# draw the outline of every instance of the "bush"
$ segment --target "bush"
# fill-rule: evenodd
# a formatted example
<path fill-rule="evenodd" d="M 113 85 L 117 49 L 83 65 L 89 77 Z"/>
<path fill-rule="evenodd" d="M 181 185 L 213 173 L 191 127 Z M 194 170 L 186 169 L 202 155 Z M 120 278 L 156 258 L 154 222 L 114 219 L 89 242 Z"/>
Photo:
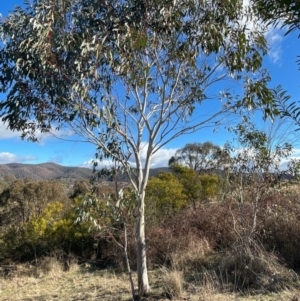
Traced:
<path fill-rule="evenodd" d="M 178 180 L 172 173 L 159 173 L 157 177 L 152 177 L 149 181 L 146 190 L 146 205 L 154 211 L 160 214 L 167 214 L 173 211 L 178 211 L 187 204 L 187 198 L 183 191 L 183 186 Z M 148 212 L 147 214 L 152 214 Z"/>
<path fill-rule="evenodd" d="M 280 258 L 284 260 L 286 264 L 293 268 L 298 269 L 300 268 L 300 256 L 299 258 L 300 242 L 299 236 L 300 230 L 300 203 L 298 193 L 295 193 L 290 195 L 285 195 L 279 194 L 270 196 L 263 205 L 258 218 L 260 221 L 259 228 L 259 232 L 266 248 L 269 250 L 274 250 Z"/>
<path fill-rule="evenodd" d="M 201 197 L 201 184 L 199 180 L 199 176 L 197 172 L 194 170 L 188 167 L 177 164 L 173 164 L 172 167 L 173 172 L 174 171 L 175 175 L 178 180 L 183 186 L 183 193 L 187 196 L 188 202 L 193 202 L 197 200 Z"/>
<path fill-rule="evenodd" d="M 187 197 L 187 198 L 190 203 L 194 203 L 199 200 L 204 201 L 214 196 L 221 191 L 224 185 L 224 181 L 222 178 L 215 174 L 202 173 L 202 174 L 197 173 L 196 171 L 188 167 L 182 166 L 178 164 L 173 164 L 172 168 L 178 181 L 183 185 L 183 192 Z"/>
<path fill-rule="evenodd" d="M 63 204 L 65 208 L 71 207 L 71 202 L 67 195 L 66 190 L 60 182 L 56 181 L 40 181 L 18 180 L 12 183 L 9 187 L 2 191 L 0 195 L 0 204 L 1 208 L 0 217 L 0 226 L 5 227 L 12 225 L 19 227 L 22 227 L 30 218 L 39 216 L 46 207 L 49 202 L 58 201 Z"/>
<path fill-rule="evenodd" d="M 194 209 L 189 208 L 185 208 L 174 214 L 161 220 L 159 224 L 152 225 L 147 229 L 148 249 L 148 254 L 149 266 L 162 265 L 169 267 L 174 267 L 184 270 L 188 268 L 196 269 L 215 259 L 210 257 L 215 253 L 226 248 L 230 248 L 236 239 L 236 235 L 233 229 L 233 223 L 229 203 L 216 203 L 214 204 L 204 204 Z"/>
<path fill-rule="evenodd" d="M 217 193 L 218 192 L 221 180 L 216 174 L 202 174 L 198 176 L 198 180 L 199 179 L 201 185 L 200 194 L 202 200 L 206 200 L 209 198 L 214 197 Z"/>
<path fill-rule="evenodd" d="M 292 271 L 283 266 L 278 258 L 274 253 L 266 251 L 263 245 L 256 241 L 251 239 L 238 239 L 229 251 L 228 250 L 223 258 L 220 268 L 223 278 L 225 278 L 232 283 L 234 288 L 241 290 L 255 289 L 272 291 L 276 291 L 290 286 L 294 282 L 298 281 L 297 275 Z"/>
<path fill-rule="evenodd" d="M 16 260 L 29 260 L 46 255 L 56 250 L 62 250 L 65 254 L 73 253 L 81 255 L 88 250 L 93 250 L 93 246 L 94 240 L 92 234 L 88 232 L 90 225 L 87 223 L 79 224 L 75 224 L 75 215 L 74 210 L 65 210 L 64 205 L 59 202 L 50 202 L 39 216 L 33 216 L 25 223 L 21 229 L 14 227 L 10 227 L 2 236 L 2 241 L 6 243 L 1 246 L 6 256 L 12 257 Z"/>

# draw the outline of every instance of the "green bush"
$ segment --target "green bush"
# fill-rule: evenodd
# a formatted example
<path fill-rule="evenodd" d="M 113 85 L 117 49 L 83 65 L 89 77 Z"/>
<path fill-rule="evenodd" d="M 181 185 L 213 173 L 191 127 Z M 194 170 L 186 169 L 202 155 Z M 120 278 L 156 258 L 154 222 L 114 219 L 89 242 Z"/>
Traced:
<path fill-rule="evenodd" d="M 87 223 L 75 224 L 76 215 L 75 214 L 74 209 L 68 209 L 66 210 L 63 204 L 59 202 L 52 202 L 47 204 L 47 205 L 40 215 L 31 217 L 21 228 L 13 227 L 9 227 L 1 237 L 2 244 L 1 249 L 4 253 L 4 257 L 11 257 L 15 260 L 29 260 L 41 256 L 46 255 L 56 250 L 60 250 L 67 254 L 72 253 L 79 255 L 81 255 L 87 251 L 92 251 L 94 240 L 92 233 L 89 232 L 90 225 Z"/>
<path fill-rule="evenodd" d="M 40 215 L 46 207 L 49 202 L 58 201 L 66 207 L 70 207 L 72 204 L 67 195 L 65 187 L 59 181 L 40 181 L 16 180 L 0 193 L 0 204 L 1 208 L 0 215 L 0 226 L 6 227 L 12 225 L 22 228 L 25 223 L 29 221 L 31 217 Z"/>
<path fill-rule="evenodd" d="M 213 197 L 217 194 L 220 187 L 221 181 L 219 177 L 215 174 L 202 174 L 198 176 L 199 181 L 201 185 L 200 191 L 201 199 L 204 200 L 209 199 L 207 198 Z"/>
<path fill-rule="evenodd" d="M 172 173 L 161 173 L 155 177 L 152 177 L 148 182 L 146 190 L 146 205 L 150 207 L 154 207 L 157 211 L 167 213 L 173 210 L 178 210 L 187 204 L 187 198 L 183 191 L 183 186 L 178 180 Z"/>
<path fill-rule="evenodd" d="M 198 173 L 194 170 L 188 167 L 183 166 L 178 164 L 174 164 L 173 163 L 172 168 L 178 181 L 183 185 L 183 193 L 186 195 L 189 202 L 193 202 L 199 199 L 201 195 L 201 184 L 199 180 Z"/>
<path fill-rule="evenodd" d="M 194 170 L 188 167 L 177 164 L 173 164 L 172 168 L 178 181 L 183 185 L 183 192 L 187 197 L 188 201 L 194 203 L 199 200 L 204 201 L 214 196 L 222 190 L 223 185 L 223 181 L 218 175 L 214 174 L 199 174 Z"/>

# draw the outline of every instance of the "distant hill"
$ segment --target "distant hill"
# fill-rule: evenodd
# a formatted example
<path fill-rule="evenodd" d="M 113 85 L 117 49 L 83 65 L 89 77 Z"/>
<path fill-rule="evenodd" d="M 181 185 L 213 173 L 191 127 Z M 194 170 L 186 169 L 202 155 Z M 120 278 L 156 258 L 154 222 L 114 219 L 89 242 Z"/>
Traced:
<path fill-rule="evenodd" d="M 77 180 L 86 179 L 90 178 L 93 174 L 92 169 L 80 167 L 67 167 L 63 166 L 53 163 L 31 164 L 9 163 L 11 164 L 0 164 L 0 179 L 8 175 L 12 175 L 19 179 L 23 179 L 28 178 L 34 180 L 39 180 L 62 179 L 68 179 Z M 150 177 L 156 175 L 160 172 L 166 172 L 170 171 L 168 167 L 163 167 L 161 168 L 155 168 L 150 170 Z M 122 181 L 126 181 L 126 178 L 123 178 Z"/>
<path fill-rule="evenodd" d="M 67 167 L 59 165 L 54 163 L 32 164 L 9 163 L 11 164 L 0 164 L 0 179 L 8 175 L 12 175 L 20 179 L 29 178 L 35 180 L 65 179 L 71 179 L 75 180 L 86 179 L 92 176 L 92 170 L 88 168 L 76 167 Z"/>

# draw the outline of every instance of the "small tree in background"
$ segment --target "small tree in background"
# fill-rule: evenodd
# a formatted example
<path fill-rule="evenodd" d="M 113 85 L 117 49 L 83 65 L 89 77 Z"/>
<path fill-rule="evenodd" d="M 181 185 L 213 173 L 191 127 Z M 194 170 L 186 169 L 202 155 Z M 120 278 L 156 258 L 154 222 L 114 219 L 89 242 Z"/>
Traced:
<path fill-rule="evenodd" d="M 246 125 L 239 125 L 235 130 L 238 141 L 235 146 L 229 144 L 225 145 L 224 150 L 230 156 L 231 160 L 228 160 L 226 167 L 228 174 L 228 191 L 225 197 L 229 204 L 229 212 L 232 216 L 233 228 L 236 238 L 231 250 L 226 253 L 222 260 L 221 269 L 227 275 L 233 275 L 232 280 L 239 284 L 249 286 L 256 281 L 263 282 L 265 277 L 269 277 L 277 272 L 279 264 L 278 258 L 273 254 L 269 254 L 261 242 L 265 239 L 271 239 L 265 233 L 266 229 L 264 225 L 274 213 L 272 212 L 283 197 L 278 189 L 283 171 L 281 167 L 282 160 L 288 158 L 292 152 L 291 144 L 285 143 L 276 144 L 269 140 L 270 136 L 266 132 L 260 131 L 251 124 Z"/>
<path fill-rule="evenodd" d="M 257 214 L 260 200 L 266 197 L 273 188 L 278 184 L 283 172 L 280 167 L 282 160 L 289 157 L 292 152 L 292 146 L 287 143 L 275 146 L 273 149 L 269 149 L 270 142 L 265 132 L 258 131 L 253 125 L 248 124 L 246 127 L 242 125 L 238 126 L 236 130 L 240 148 L 233 147 L 229 144 L 225 145 L 225 149 L 231 156 L 231 163 L 227 167 L 229 171 L 230 193 L 237 202 L 240 208 L 240 225 L 241 233 L 236 229 L 237 233 L 243 237 L 251 237 L 255 234 L 257 221 Z M 252 225 L 244 225 L 245 217 L 245 203 L 251 204 L 252 214 Z M 235 221 L 234 226 L 238 225 Z"/>
<path fill-rule="evenodd" d="M 120 169 L 115 167 L 111 169 L 105 169 L 104 174 L 113 178 L 115 182 L 115 190 L 111 193 L 104 193 L 100 197 L 96 189 L 82 195 L 83 202 L 76 207 L 77 217 L 76 223 L 92 223 L 97 232 L 99 237 L 103 237 L 107 240 L 111 239 L 123 252 L 126 266 L 131 286 L 132 300 L 136 300 L 136 297 L 128 252 L 128 236 L 132 233 L 127 229 L 131 229 L 134 220 L 135 212 L 135 204 L 136 198 L 135 191 L 129 187 L 119 189 L 118 176 Z"/>
<path fill-rule="evenodd" d="M 204 143 L 197 143 L 187 144 L 181 149 L 177 150 L 175 154 L 169 161 L 169 165 L 172 166 L 175 162 L 181 165 L 186 166 L 198 172 L 205 172 L 219 168 L 219 163 L 221 148 L 218 146 L 210 142 L 206 142 Z"/>
<path fill-rule="evenodd" d="M 200 183 L 198 174 L 194 169 L 188 168 L 190 167 L 180 165 L 176 163 L 175 163 L 171 165 L 171 168 L 179 182 L 183 185 L 183 191 L 184 193 L 187 197 L 189 202 L 194 202 L 198 200 L 200 200 L 199 199 L 201 195 L 201 183 Z"/>

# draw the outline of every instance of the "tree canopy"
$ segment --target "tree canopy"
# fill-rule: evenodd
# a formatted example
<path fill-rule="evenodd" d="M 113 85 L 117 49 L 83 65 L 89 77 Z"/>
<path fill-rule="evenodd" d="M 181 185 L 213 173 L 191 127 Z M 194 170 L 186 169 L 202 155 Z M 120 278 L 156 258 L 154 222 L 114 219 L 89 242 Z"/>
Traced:
<path fill-rule="evenodd" d="M 213 169 L 218 168 L 219 162 L 221 158 L 221 148 L 218 146 L 210 142 L 206 142 L 204 143 L 194 143 L 190 144 L 190 143 L 186 144 L 182 149 L 177 150 L 175 154 L 169 161 L 169 165 L 176 163 L 181 164 L 195 170 L 200 172 L 203 171 L 207 171 Z"/>
<path fill-rule="evenodd" d="M 221 108 L 222 113 L 226 110 L 244 106 L 249 108 L 266 107 L 271 103 L 271 96 L 266 88 L 269 77 L 261 68 L 262 54 L 266 53 L 267 47 L 261 28 L 255 28 L 249 33 L 243 20 L 245 12 L 239 1 L 206 1 L 166 2 L 149 1 L 146 6 L 142 1 L 96 1 L 44 0 L 34 2 L 33 6 L 28 5 L 25 9 L 18 8 L 1 24 L 0 33 L 3 44 L 0 54 L 1 70 L 0 79 L 2 92 L 8 92 L 7 99 L 1 102 L 1 116 L 11 129 L 23 131 L 24 135 L 34 139 L 34 130 L 48 131 L 52 127 L 61 127 L 63 123 L 71 123 L 72 128 L 96 144 L 104 138 L 106 143 L 101 146 L 104 154 L 113 155 L 119 141 L 137 143 L 137 131 L 129 132 L 128 127 L 132 128 L 134 124 L 143 128 L 143 133 L 147 131 L 146 141 L 154 131 L 156 144 L 177 137 L 179 125 L 186 133 L 194 130 L 195 123 L 192 127 L 181 121 L 192 121 L 187 117 L 201 104 L 208 100 L 215 105 L 208 92 L 209 87 L 223 80 L 239 80 L 243 88 L 239 97 L 225 89 L 222 97 L 227 100 Z M 218 115 L 218 110 L 207 118 L 203 118 L 199 124 L 203 125 Z M 165 126 L 173 124 L 169 131 Z"/>
<path fill-rule="evenodd" d="M 300 29 L 300 2 L 295 0 L 280 0 L 276 1 L 272 0 L 252 0 L 256 14 L 267 26 L 275 26 L 286 29 L 285 36 Z M 274 97 L 278 111 L 282 115 L 280 116 L 291 118 L 299 128 L 300 125 L 300 107 L 298 101 L 291 101 L 290 97 L 287 93 L 282 86 L 278 86 L 274 91 Z M 297 63 L 300 67 L 300 61 L 298 58 Z M 298 34 L 298 39 L 300 36 L 300 34 Z"/>
<path fill-rule="evenodd" d="M 252 0 L 256 8 L 259 15 L 263 20 L 269 24 L 284 26 L 288 26 L 288 30 L 286 34 L 300 28 L 300 5 L 299 1 L 291 0 Z"/>

